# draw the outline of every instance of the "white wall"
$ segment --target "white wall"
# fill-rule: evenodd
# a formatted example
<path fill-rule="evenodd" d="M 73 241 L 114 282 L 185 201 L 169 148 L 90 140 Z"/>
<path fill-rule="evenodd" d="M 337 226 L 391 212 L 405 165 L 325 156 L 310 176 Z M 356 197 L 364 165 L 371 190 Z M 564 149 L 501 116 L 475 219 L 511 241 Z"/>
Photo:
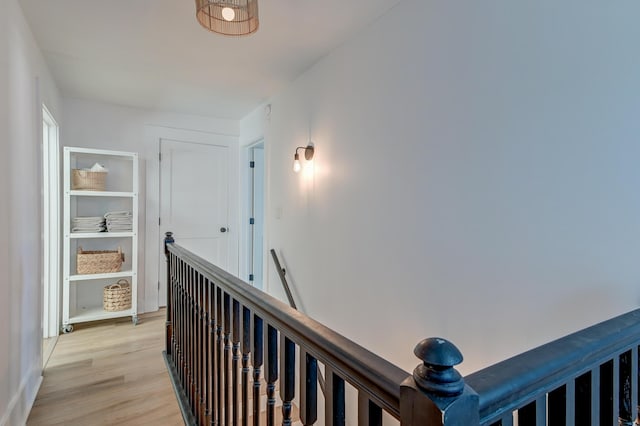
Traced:
<path fill-rule="evenodd" d="M 464 374 L 588 325 L 635 308 L 640 301 L 640 141 L 640 58 L 637 54 L 639 2 L 626 0 L 613 3 L 546 0 L 526 3 L 501 0 L 491 2 L 406 0 L 321 61 L 271 101 L 271 121 L 265 121 L 259 109 L 241 122 L 241 134 L 264 134 L 268 150 L 268 245 L 281 253 L 291 283 L 307 313 L 410 371 L 418 362 L 411 353 L 415 344 L 426 336 L 442 336 L 454 341 L 466 356 L 460 369 Z M 317 149 L 312 169 L 297 175 L 291 169 L 294 147 L 307 144 L 309 134 Z M 278 279 L 270 259 L 269 289 L 277 294 Z"/>
<path fill-rule="evenodd" d="M 57 119 L 61 116 L 57 90 L 48 72 L 19 6 L 16 0 L 0 0 L 0 200 L 0 234 L 4 240 L 0 247 L 0 347 L 0 425 L 23 425 L 40 383 L 42 360 L 42 273 L 41 154 L 41 136 L 42 128 L 41 103 L 44 102 Z"/>
<path fill-rule="evenodd" d="M 148 234 L 153 231 L 157 232 L 158 144 L 158 137 L 172 138 L 176 129 L 193 130 L 237 137 L 239 130 L 239 123 L 233 120 L 149 111 L 145 110 L 84 100 L 65 98 L 63 104 L 65 119 L 61 126 L 61 145 L 125 151 L 138 152 L 140 160 L 140 204 L 139 218 L 138 299 L 139 313 L 157 310 L 157 266 L 157 247 L 146 248 Z M 231 249 L 232 253 L 237 253 L 238 249 L 237 243 L 236 222 L 238 215 L 238 195 L 236 191 L 230 191 L 230 216 L 234 221 L 230 226 L 233 243 Z M 232 164 L 237 164 L 237 146 L 233 146 L 231 152 Z M 237 271 L 237 256 L 230 256 L 230 268 Z M 156 211 L 153 220 L 147 221 L 149 211 Z M 238 187 L 237 180 L 229 183 L 231 188 Z M 146 274 L 146 268 L 152 272 Z"/>

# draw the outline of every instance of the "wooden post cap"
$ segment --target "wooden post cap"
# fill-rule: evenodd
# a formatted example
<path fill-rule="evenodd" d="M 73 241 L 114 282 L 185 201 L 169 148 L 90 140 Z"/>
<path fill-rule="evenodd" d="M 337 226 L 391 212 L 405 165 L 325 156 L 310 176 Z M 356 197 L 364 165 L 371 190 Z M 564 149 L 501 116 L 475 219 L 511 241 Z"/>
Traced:
<path fill-rule="evenodd" d="M 414 350 L 414 354 L 423 361 L 423 365 L 418 365 L 414 371 L 413 376 L 418 386 L 424 390 L 430 392 L 443 396 L 456 396 L 461 394 L 464 389 L 464 381 L 458 371 L 452 367 L 459 364 L 463 361 L 463 356 L 456 346 L 447 340 L 440 338 L 427 338 L 418 343 Z"/>
<path fill-rule="evenodd" d="M 167 245 L 171 243 L 174 243 L 175 241 L 173 237 L 173 232 L 165 232 L 164 247 L 165 254 L 167 257 L 168 259 L 169 253 Z"/>

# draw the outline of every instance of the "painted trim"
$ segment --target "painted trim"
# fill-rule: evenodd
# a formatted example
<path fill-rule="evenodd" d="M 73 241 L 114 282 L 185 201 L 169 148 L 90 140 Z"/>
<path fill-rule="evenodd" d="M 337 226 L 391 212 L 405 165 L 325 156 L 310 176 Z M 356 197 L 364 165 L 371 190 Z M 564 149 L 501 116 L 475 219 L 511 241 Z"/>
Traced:
<path fill-rule="evenodd" d="M 40 388 L 43 381 L 42 370 L 39 364 L 35 364 L 26 378 L 22 381 L 18 391 L 10 401 L 4 414 L 0 421 L 0 426 L 5 426 L 21 424 L 25 424 L 33 406 Z M 28 383 L 35 380 L 32 393 L 28 394 Z"/>
<path fill-rule="evenodd" d="M 177 371 L 173 364 L 173 362 L 169 355 L 164 350 L 162 354 L 166 364 L 170 380 L 172 384 L 177 401 L 180 408 L 185 425 L 198 425 L 190 410 L 188 399 L 178 379 L 179 376 Z"/>
<path fill-rule="evenodd" d="M 48 128 L 47 146 L 45 148 L 44 131 L 43 125 L 40 139 L 42 144 L 42 163 L 44 194 L 47 199 L 43 199 L 44 207 L 43 233 L 44 237 L 43 246 L 43 281 L 42 285 L 43 297 L 41 310 L 43 314 L 43 338 L 58 336 L 60 327 L 60 285 L 61 281 L 60 254 L 61 237 L 60 226 L 60 201 L 61 197 L 60 186 L 60 148 L 59 125 L 43 102 L 42 107 L 42 125 L 46 124 Z M 49 184 L 44 183 L 45 178 Z"/>

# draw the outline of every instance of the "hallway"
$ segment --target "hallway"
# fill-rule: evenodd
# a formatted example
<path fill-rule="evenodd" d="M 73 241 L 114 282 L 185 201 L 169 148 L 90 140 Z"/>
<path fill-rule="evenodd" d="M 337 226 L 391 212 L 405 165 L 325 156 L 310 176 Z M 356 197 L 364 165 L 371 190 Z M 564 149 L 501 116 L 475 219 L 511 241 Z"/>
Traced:
<path fill-rule="evenodd" d="M 56 425 L 183 425 L 182 418 L 162 356 L 164 344 L 164 324 L 165 314 L 162 310 L 156 313 L 142 315 L 138 326 L 133 326 L 130 319 L 76 325 L 74 333 L 61 335 L 44 372 L 44 379 L 28 421 L 29 426 Z"/>

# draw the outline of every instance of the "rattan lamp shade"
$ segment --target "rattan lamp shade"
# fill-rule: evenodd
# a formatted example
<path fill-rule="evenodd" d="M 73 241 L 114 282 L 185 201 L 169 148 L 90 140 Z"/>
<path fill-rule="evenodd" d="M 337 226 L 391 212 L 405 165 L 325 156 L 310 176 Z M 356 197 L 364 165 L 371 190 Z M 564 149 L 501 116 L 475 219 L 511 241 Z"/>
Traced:
<path fill-rule="evenodd" d="M 257 31 L 259 25 L 257 0 L 196 0 L 197 19 L 202 26 L 211 31 L 226 35 L 235 36 L 239 36 L 251 34 Z M 229 20 L 231 14 L 232 19 Z"/>

